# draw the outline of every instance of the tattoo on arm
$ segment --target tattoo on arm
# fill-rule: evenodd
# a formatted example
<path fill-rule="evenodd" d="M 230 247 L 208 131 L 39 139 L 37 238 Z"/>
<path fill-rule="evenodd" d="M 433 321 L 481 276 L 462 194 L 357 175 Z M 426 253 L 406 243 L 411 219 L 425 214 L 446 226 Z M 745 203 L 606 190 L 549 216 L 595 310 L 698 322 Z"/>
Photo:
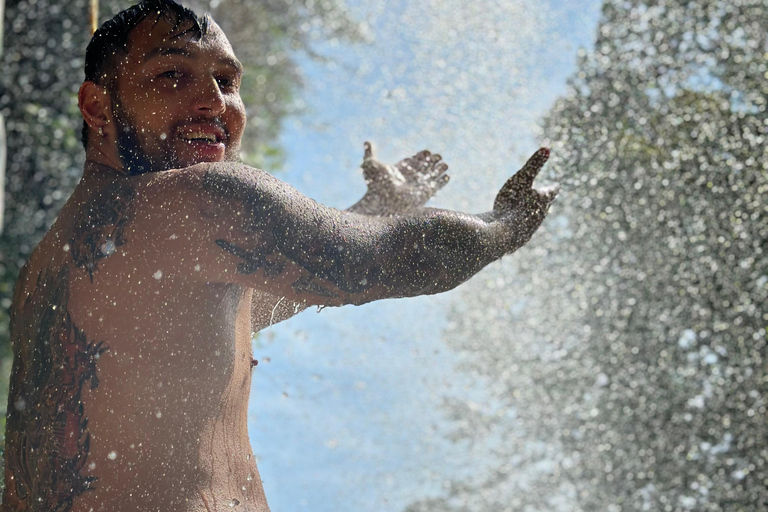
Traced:
<path fill-rule="evenodd" d="M 247 275 L 251 274 L 264 267 L 265 274 L 269 276 L 276 276 L 283 272 L 284 268 L 284 262 L 280 261 L 275 253 L 267 253 L 257 248 L 249 250 L 223 239 L 218 239 L 214 242 L 223 250 L 243 260 L 237 267 L 237 271 L 242 274 Z"/>

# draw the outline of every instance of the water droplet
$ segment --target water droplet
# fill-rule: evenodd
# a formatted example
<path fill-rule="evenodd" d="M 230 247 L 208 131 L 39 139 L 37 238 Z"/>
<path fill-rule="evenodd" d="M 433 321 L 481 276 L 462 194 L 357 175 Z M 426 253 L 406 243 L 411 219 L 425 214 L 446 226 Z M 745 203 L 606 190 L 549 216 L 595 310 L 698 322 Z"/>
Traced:
<path fill-rule="evenodd" d="M 96 467 L 96 463 L 94 462 L 90 462 L 88 466 L 88 467 L 90 470 L 94 470 Z"/>
<path fill-rule="evenodd" d="M 250 474 L 249 474 L 246 479 L 246 480 L 250 482 L 251 481 L 253 480 L 253 476 Z"/>
<path fill-rule="evenodd" d="M 111 240 L 107 240 L 104 244 L 101 245 L 100 249 L 103 255 L 108 256 L 109 256 L 115 252 L 116 248 L 116 247 L 115 243 Z"/>
<path fill-rule="evenodd" d="M 65 244 L 63 247 L 63 249 L 66 253 L 67 252 L 70 250 L 70 246 L 69 244 Z"/>
<path fill-rule="evenodd" d="M 108 459 L 111 460 L 116 460 L 117 456 L 117 455 L 116 451 L 111 451 L 108 455 Z"/>
<path fill-rule="evenodd" d="M 161 133 L 160 135 L 160 139 L 162 140 L 166 140 L 167 138 L 167 134 L 165 133 Z M 175 85 L 174 86 L 175 88 Z"/>
<path fill-rule="evenodd" d="M 233 499 L 229 502 L 229 506 L 232 508 L 235 507 L 235 506 L 240 504 L 239 500 L 235 499 Z"/>
<path fill-rule="evenodd" d="M 200 271 L 200 266 L 198 263 L 196 266 L 195 264 L 194 270 L 196 271 Z"/>
<path fill-rule="evenodd" d="M 162 417 L 162 412 L 160 411 L 159 410 L 156 414 L 156 416 L 158 419 Z"/>
<path fill-rule="evenodd" d="M 163 274 L 161 270 L 157 270 L 153 275 L 153 276 L 156 280 L 160 280 L 162 278 Z"/>
<path fill-rule="evenodd" d="M 18 411 L 23 411 L 26 407 L 26 402 L 24 398 L 23 397 L 19 397 L 14 403 L 14 408 Z"/>

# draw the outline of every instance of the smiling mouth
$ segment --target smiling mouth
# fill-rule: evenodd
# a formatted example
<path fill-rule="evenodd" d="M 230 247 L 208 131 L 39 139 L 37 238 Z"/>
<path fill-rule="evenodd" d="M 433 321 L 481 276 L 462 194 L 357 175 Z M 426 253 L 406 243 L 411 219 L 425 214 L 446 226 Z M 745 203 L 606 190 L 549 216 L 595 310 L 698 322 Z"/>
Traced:
<path fill-rule="evenodd" d="M 223 138 L 214 133 L 206 132 L 190 132 L 178 135 L 180 139 L 190 142 L 202 142 L 212 144 L 223 142 Z"/>

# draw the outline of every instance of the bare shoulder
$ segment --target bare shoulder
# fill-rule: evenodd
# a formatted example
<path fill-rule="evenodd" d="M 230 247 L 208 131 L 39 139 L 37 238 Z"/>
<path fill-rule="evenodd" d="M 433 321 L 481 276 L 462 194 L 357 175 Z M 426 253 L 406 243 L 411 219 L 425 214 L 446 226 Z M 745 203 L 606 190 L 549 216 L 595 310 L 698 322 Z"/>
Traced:
<path fill-rule="evenodd" d="M 129 179 L 135 182 L 135 186 L 158 192 L 166 192 L 171 193 L 190 189 L 198 192 L 206 190 L 216 192 L 242 192 L 248 189 L 276 186 L 282 182 L 262 170 L 241 163 L 231 162 L 204 162 L 185 168 L 138 176 Z"/>
<path fill-rule="evenodd" d="M 264 233 L 259 218 L 268 217 L 265 206 L 274 204 L 276 196 L 292 194 L 287 191 L 281 194 L 282 183 L 263 171 L 238 163 L 202 163 L 186 168 L 117 179 L 100 187 L 99 193 L 93 193 L 72 216 L 85 220 L 75 222 L 73 231 L 78 234 L 77 253 L 90 273 L 99 266 L 102 259 L 114 253 L 116 257 L 108 261 L 113 266 L 121 264 L 127 268 L 145 265 L 163 269 L 165 275 L 208 282 L 232 282 L 232 275 L 240 261 L 231 254 L 233 244 L 243 247 L 242 237 L 253 238 L 248 250 L 254 251 L 254 244 L 264 248 L 270 241 L 261 235 L 254 238 L 253 232 Z M 229 269 L 223 262 L 225 256 L 237 259 Z"/>

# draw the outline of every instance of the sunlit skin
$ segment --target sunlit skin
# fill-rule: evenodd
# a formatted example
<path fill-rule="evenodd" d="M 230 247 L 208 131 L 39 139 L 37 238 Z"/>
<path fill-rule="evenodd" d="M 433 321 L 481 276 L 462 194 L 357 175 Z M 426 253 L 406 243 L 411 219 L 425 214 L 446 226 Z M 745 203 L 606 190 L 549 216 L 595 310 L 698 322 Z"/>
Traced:
<path fill-rule="evenodd" d="M 50 372 L 34 374 L 51 385 L 30 387 L 18 369 L 12 378 L 11 404 L 4 510 L 27 510 L 24 499 L 36 492 L 58 508 L 75 511 L 269 511 L 248 437 L 247 416 L 252 367 L 251 332 L 289 317 L 309 305 L 360 304 L 384 298 L 438 293 L 456 287 L 488 264 L 526 244 L 543 220 L 557 191 L 533 189 L 533 181 L 549 155 L 542 149 L 500 189 L 491 212 L 478 216 L 421 207 L 448 179 L 440 156 L 424 151 L 391 167 L 380 163 L 366 144 L 363 169 L 368 186 L 366 196 L 346 213 L 319 205 L 269 175 L 236 162 L 246 117 L 238 89 L 241 69 L 224 34 L 215 24 L 201 40 L 172 37 L 170 24 L 149 17 L 130 33 L 128 50 L 119 67 L 116 90 L 86 81 L 80 91 L 80 109 L 90 129 L 84 178 L 21 273 L 14 301 L 12 334 L 17 362 L 33 344 L 54 348 Z M 19 449 L 28 446 L 34 406 L 58 422 L 56 428 L 37 423 L 36 443 L 52 447 L 74 470 L 69 498 L 21 485 L 23 468 L 40 453 Z M 77 349 L 90 355 L 73 364 Z"/>

